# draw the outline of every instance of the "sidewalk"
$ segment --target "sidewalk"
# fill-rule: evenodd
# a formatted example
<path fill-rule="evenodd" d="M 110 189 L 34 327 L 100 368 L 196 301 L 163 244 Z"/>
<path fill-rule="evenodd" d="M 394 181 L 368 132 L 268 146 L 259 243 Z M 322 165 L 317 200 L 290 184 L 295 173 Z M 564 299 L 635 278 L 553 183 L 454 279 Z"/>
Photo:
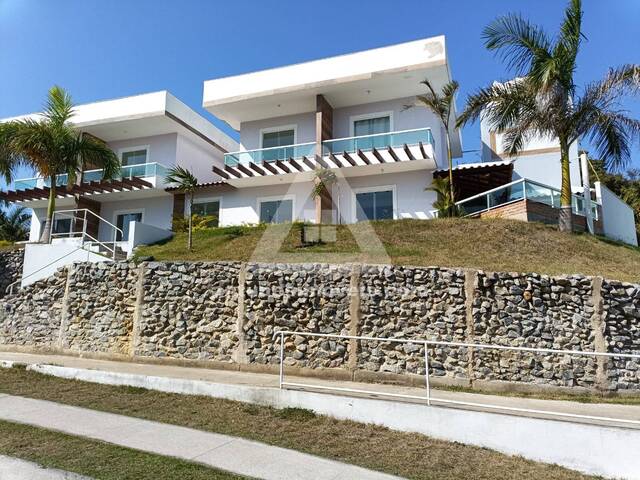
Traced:
<path fill-rule="evenodd" d="M 45 401 L 0 394 L 0 419 L 18 423 L 27 424 L 102 441 L 129 448 L 195 462 L 249 477 L 272 480 L 312 479 L 317 480 L 392 480 L 396 477 L 294 451 L 226 435 L 205 432 L 192 429 Z"/>
<path fill-rule="evenodd" d="M 265 399 L 279 387 L 278 375 L 164 365 L 98 360 L 59 355 L 31 354 L 0 351 L 0 363 L 4 361 L 28 364 L 53 365 L 75 369 L 96 371 L 115 374 L 92 377 L 91 372 L 81 372 L 79 376 L 71 372 L 55 372 L 56 368 L 38 367 L 38 371 L 44 371 L 56 375 L 102 383 L 136 385 L 126 379 L 139 382 L 139 376 L 150 377 L 150 381 L 145 382 L 144 387 L 155 389 L 153 378 L 174 379 L 175 382 L 161 382 L 165 385 L 175 383 L 177 392 L 183 391 L 188 392 L 190 382 L 206 382 L 224 387 L 245 386 L 261 390 Z M 436 405 L 438 399 L 498 406 L 502 409 L 455 405 L 449 405 L 450 408 L 493 412 L 537 418 L 558 418 L 534 412 L 512 412 L 510 408 L 522 408 L 531 410 L 561 412 L 571 415 L 582 415 L 640 421 L 640 405 L 622 405 L 599 403 L 589 404 L 569 401 L 545 400 L 475 393 L 454 392 L 443 390 L 432 390 L 432 400 Z M 379 392 L 378 395 L 355 395 L 367 398 L 388 398 L 384 394 L 400 394 L 425 396 L 425 389 L 395 385 L 371 384 L 343 381 L 335 381 L 316 378 L 287 376 L 286 381 L 301 382 L 312 385 L 364 390 Z M 575 422 L 640 429 L 640 425 L 609 421 L 581 419 L 571 419 Z M 212 395 L 220 398 L 239 399 L 233 397 L 233 392 L 226 395 L 222 391 Z M 336 395 L 340 393 L 307 388 L 307 390 Z M 407 400 L 392 398 L 393 401 L 406 402 Z M 191 393 L 208 394 L 205 390 Z M 156 388 L 168 391 L 164 386 Z"/>

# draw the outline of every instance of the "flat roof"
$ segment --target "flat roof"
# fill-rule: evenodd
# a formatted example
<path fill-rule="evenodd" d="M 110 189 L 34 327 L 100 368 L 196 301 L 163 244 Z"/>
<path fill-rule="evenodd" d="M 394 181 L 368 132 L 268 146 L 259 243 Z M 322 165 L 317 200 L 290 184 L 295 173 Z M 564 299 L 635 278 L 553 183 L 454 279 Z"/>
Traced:
<path fill-rule="evenodd" d="M 316 110 L 316 95 L 322 94 L 334 108 L 338 108 L 414 96 L 425 92 L 425 87 L 420 82 L 427 77 L 437 90 L 451 80 L 445 37 L 442 35 L 399 44 L 249 73 L 204 81 L 203 107 L 238 131 L 243 122 L 311 112 Z M 460 132 L 451 139 L 455 157 L 460 156 L 462 151 Z"/>
<path fill-rule="evenodd" d="M 107 142 L 172 133 L 180 133 L 225 152 L 238 150 L 238 143 L 166 90 L 144 94 L 78 105 L 75 108 L 75 114 L 71 121 L 78 129 L 90 133 Z M 40 117 L 40 112 L 28 115 L 4 119 L 0 122 L 18 119 L 32 118 L 36 119 Z"/>

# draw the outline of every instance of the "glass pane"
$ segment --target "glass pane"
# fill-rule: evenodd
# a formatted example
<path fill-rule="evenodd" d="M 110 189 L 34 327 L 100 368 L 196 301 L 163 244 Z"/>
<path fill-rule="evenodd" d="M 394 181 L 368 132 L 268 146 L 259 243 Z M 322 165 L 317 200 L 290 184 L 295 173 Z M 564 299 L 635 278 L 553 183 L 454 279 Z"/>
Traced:
<path fill-rule="evenodd" d="M 538 185 L 528 182 L 527 181 L 525 185 L 526 191 L 526 195 L 528 200 L 543 203 L 552 206 L 556 205 L 552 189 Z"/>
<path fill-rule="evenodd" d="M 291 130 L 286 130 L 274 132 L 263 133 L 263 139 L 262 148 L 268 148 L 275 147 L 292 145 L 295 143 L 294 138 L 294 129 L 289 129 Z"/>
<path fill-rule="evenodd" d="M 280 223 L 291 222 L 293 217 L 292 200 L 284 200 L 280 201 L 269 201 L 261 202 L 260 207 L 260 223 Z"/>
<path fill-rule="evenodd" d="M 367 192 L 365 193 L 356 193 L 356 217 L 357 221 L 375 220 L 375 199 L 374 192 Z"/>
<path fill-rule="evenodd" d="M 147 152 L 145 148 L 140 150 L 124 152 L 122 154 L 122 165 L 126 166 L 127 165 L 136 165 L 143 164 L 147 162 Z"/>
<path fill-rule="evenodd" d="M 71 231 L 71 218 L 67 218 L 63 219 L 57 219 L 53 227 L 53 234 L 70 233 Z"/>
<path fill-rule="evenodd" d="M 218 217 L 219 213 L 219 201 L 213 201 L 215 202 L 197 203 L 193 205 L 193 214 L 201 216 L 213 216 Z"/>
<path fill-rule="evenodd" d="M 390 131 L 390 117 L 388 116 L 359 120 L 354 121 L 354 136 L 360 136 L 387 133 Z"/>
<path fill-rule="evenodd" d="M 393 219 L 393 195 L 392 191 L 384 191 L 380 192 L 375 192 L 375 220 L 389 219 Z"/>
<path fill-rule="evenodd" d="M 504 204 L 521 199 L 524 197 L 523 183 L 517 183 L 517 184 L 497 190 L 488 194 L 490 205 L 492 207 L 498 206 Z"/>

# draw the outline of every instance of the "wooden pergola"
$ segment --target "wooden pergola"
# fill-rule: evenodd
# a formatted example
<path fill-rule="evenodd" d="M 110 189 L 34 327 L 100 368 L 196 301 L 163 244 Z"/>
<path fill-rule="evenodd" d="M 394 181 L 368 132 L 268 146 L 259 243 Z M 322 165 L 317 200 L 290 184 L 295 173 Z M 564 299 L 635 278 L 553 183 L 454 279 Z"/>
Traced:
<path fill-rule="evenodd" d="M 484 164 L 480 163 L 456 166 L 453 170 L 453 180 L 455 191 L 456 201 L 461 200 L 506 184 L 512 181 L 513 169 L 513 162 L 509 161 L 503 161 L 501 162 L 491 162 Z M 439 170 L 433 173 L 435 178 L 448 178 L 448 170 Z"/>
<path fill-rule="evenodd" d="M 78 195 L 86 195 L 126 191 L 140 190 L 153 188 L 153 185 L 147 181 L 137 177 L 126 178 L 95 181 L 67 186 L 61 186 L 56 188 L 56 198 L 61 198 Z M 9 202 L 21 202 L 48 199 L 50 191 L 49 187 L 34 188 L 23 190 L 0 192 L 0 198 Z"/>

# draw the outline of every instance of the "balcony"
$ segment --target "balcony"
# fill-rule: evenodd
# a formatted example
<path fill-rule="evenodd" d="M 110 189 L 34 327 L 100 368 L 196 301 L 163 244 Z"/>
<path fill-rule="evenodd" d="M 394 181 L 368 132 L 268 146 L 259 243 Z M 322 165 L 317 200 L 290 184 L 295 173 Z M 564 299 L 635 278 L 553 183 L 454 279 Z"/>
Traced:
<path fill-rule="evenodd" d="M 331 169 L 341 169 L 345 177 L 379 174 L 385 172 L 402 172 L 414 170 L 435 169 L 434 143 L 430 128 L 424 128 L 377 134 L 328 140 L 322 143 L 322 155 L 316 155 L 317 143 L 308 143 L 236 152 L 225 154 L 224 170 L 214 166 L 212 170 L 236 187 L 266 185 L 279 183 L 282 179 L 281 175 L 295 174 L 291 181 L 308 181 L 313 179 L 313 171 L 318 168 Z"/>
<path fill-rule="evenodd" d="M 391 149 L 423 145 L 434 146 L 434 141 L 430 128 L 423 129 L 417 129 L 361 136 L 334 139 L 323 142 L 323 154 L 326 155 L 334 154 L 365 152 L 377 150 L 378 151 L 387 151 Z"/>
<path fill-rule="evenodd" d="M 511 218 L 528 221 L 540 221 L 544 223 L 557 223 L 557 218 L 560 205 L 561 190 L 526 179 L 520 179 L 508 184 L 468 198 L 456 203 L 467 217 L 494 217 Z M 599 203 L 591 200 L 591 204 L 587 206 L 585 198 L 580 195 L 572 194 L 572 212 L 574 216 L 574 223 L 578 223 L 581 228 L 586 228 L 586 208 L 591 208 L 591 217 L 596 225 L 596 232 L 601 228 L 600 219 L 601 215 Z"/>
<path fill-rule="evenodd" d="M 228 153 L 224 155 L 224 164 L 233 167 L 239 164 L 248 165 L 252 163 L 259 165 L 265 162 L 285 161 L 291 159 L 300 159 L 304 157 L 311 158 L 315 155 L 315 142 L 286 146 L 266 148 Z"/>
<path fill-rule="evenodd" d="M 166 175 L 167 167 L 154 162 L 142 164 L 122 166 L 120 175 L 115 179 L 128 178 L 152 178 L 152 183 L 155 181 L 154 185 L 159 185 L 157 179 L 163 179 Z M 37 188 L 50 187 L 50 180 L 40 177 L 33 177 L 35 178 L 19 179 L 14 181 L 14 191 L 22 191 Z M 102 180 L 102 169 L 88 170 L 83 172 L 83 183 L 88 183 Z M 68 182 L 68 174 L 61 174 L 56 177 L 56 186 L 66 186 Z"/>

